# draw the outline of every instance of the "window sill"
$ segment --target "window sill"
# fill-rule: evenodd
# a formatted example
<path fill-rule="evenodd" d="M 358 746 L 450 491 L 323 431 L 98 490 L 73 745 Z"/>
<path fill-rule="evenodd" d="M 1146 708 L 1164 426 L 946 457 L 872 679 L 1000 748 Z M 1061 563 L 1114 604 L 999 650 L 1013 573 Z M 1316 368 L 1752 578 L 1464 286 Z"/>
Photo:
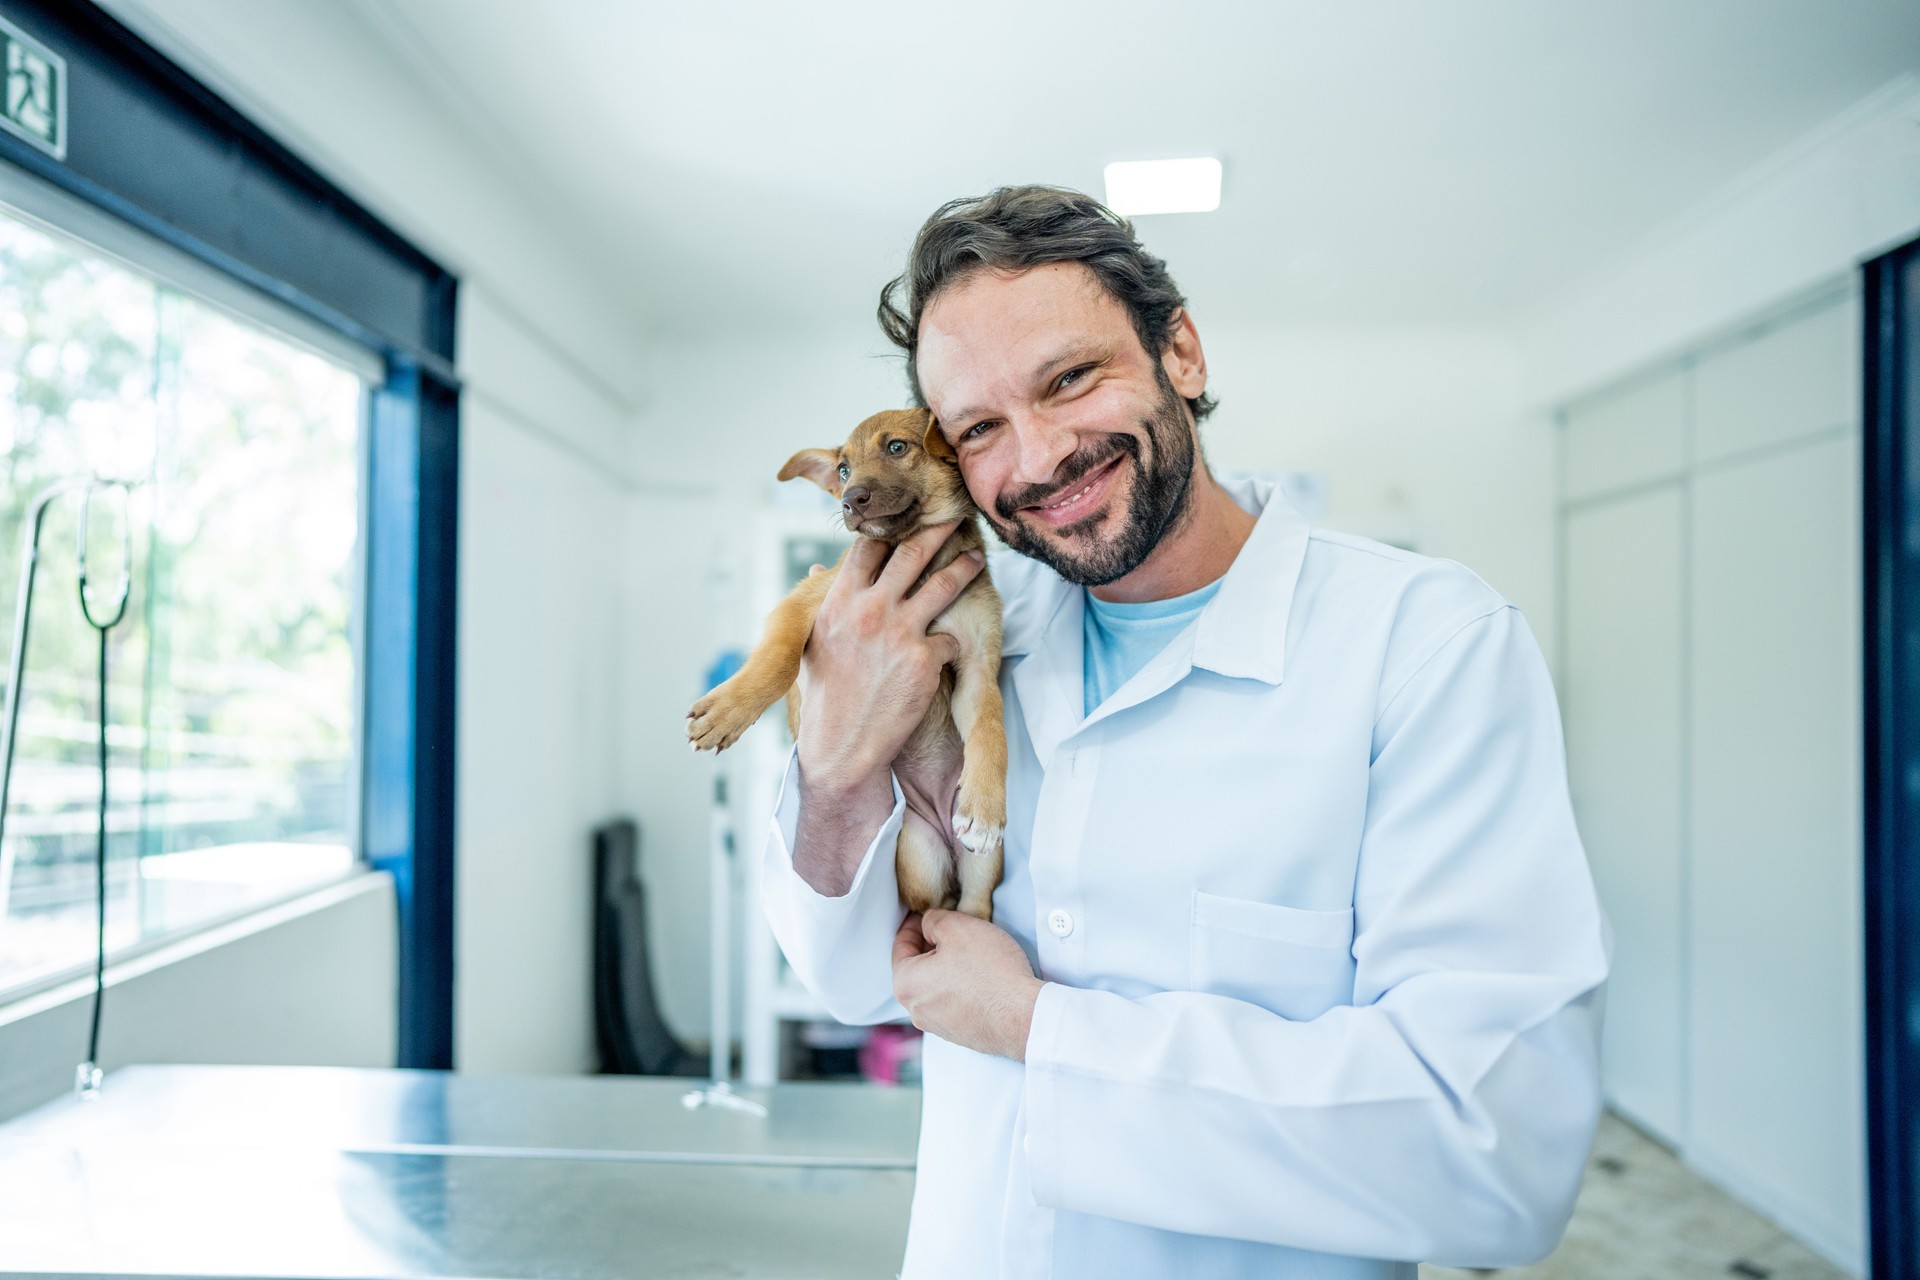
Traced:
<path fill-rule="evenodd" d="M 109 957 L 104 983 L 110 988 L 120 983 L 369 893 L 390 892 L 391 875 L 361 865 L 341 879 L 303 888 L 277 900 L 251 906 L 228 917 L 213 919 L 190 931 L 158 937 L 129 946 Z M 94 986 L 91 962 L 62 970 L 0 992 L 0 1028 L 90 995 Z"/>

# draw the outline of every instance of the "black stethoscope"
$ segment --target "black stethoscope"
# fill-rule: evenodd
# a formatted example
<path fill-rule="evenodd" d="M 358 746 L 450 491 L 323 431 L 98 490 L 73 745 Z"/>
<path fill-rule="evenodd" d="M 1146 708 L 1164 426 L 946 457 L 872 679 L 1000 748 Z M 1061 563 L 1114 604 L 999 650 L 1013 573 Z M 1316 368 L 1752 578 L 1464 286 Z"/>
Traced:
<path fill-rule="evenodd" d="M 132 561 L 131 490 L 137 482 L 96 476 L 62 481 L 43 491 L 32 507 L 23 533 L 22 572 L 15 628 L 12 670 L 7 688 L 4 749 L 0 749 L 0 922 L 2 926 L 12 881 L 13 860 L 4 843 L 6 805 L 16 744 L 24 668 L 41 531 L 47 510 L 60 497 L 77 489 L 82 493 L 77 534 L 78 598 L 84 619 L 98 634 L 98 757 L 100 782 L 96 850 L 96 935 L 95 980 L 86 1059 L 76 1068 L 75 1090 L 85 1099 L 98 1094 L 103 1076 L 97 1062 L 106 948 L 105 920 L 108 777 L 107 634 L 125 618 L 130 594 Z M 89 599 L 88 536 L 92 500 L 96 491 L 117 489 L 122 493 L 121 565 L 117 584 L 105 608 L 96 615 L 95 602 Z"/>

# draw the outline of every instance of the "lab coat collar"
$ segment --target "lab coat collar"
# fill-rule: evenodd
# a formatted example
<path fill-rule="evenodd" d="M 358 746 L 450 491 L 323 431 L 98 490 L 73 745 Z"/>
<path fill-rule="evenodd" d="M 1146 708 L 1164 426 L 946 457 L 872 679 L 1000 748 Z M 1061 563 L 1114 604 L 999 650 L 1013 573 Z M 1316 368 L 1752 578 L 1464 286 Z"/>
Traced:
<path fill-rule="evenodd" d="M 1032 565 L 1029 581 L 1010 599 L 1003 627 L 1002 657 L 1020 659 L 1011 672 L 1031 738 L 1043 761 L 1068 734 L 1172 687 L 1194 666 L 1226 676 L 1279 684 L 1283 677 L 1285 640 L 1293 596 L 1305 555 L 1309 527 L 1271 478 L 1224 472 L 1217 479 L 1235 503 L 1257 517 L 1255 527 L 1194 626 L 1090 716 L 1083 718 L 1083 590 L 1042 566 Z"/>
<path fill-rule="evenodd" d="M 1221 582 L 1219 590 L 1199 616 L 1191 664 L 1227 677 L 1256 679 L 1272 686 L 1283 682 L 1285 643 L 1293 599 L 1307 549 L 1309 526 L 1272 477 L 1227 472 L 1217 477 L 1223 488 L 1242 509 L 1257 516 L 1255 527 Z"/>

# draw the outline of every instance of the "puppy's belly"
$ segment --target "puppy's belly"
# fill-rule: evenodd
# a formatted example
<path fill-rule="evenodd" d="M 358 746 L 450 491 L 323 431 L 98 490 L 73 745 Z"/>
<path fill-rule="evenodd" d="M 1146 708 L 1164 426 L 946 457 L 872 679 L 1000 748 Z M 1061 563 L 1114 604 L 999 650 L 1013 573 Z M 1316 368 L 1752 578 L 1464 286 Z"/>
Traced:
<path fill-rule="evenodd" d="M 943 735 L 917 733 L 892 766 L 900 784 L 907 809 L 930 825 L 951 853 L 961 853 L 953 829 L 952 814 L 963 763 L 963 744 L 949 723 Z"/>

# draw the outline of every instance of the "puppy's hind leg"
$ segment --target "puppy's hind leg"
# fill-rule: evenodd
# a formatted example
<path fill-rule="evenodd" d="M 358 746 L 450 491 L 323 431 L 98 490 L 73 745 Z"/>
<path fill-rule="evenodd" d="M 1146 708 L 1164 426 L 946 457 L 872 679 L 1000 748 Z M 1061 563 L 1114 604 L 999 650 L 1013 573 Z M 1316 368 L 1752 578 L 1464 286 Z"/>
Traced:
<path fill-rule="evenodd" d="M 961 778 L 953 812 L 953 832 L 967 852 L 959 856 L 960 910 L 984 920 L 992 920 L 992 894 L 1001 877 L 1003 856 L 1002 839 L 1007 821 L 1005 787 L 1007 756 L 1002 700 L 997 680 L 999 662 L 998 643 L 980 645 L 980 651 L 963 655 L 957 669 L 952 705 L 953 718 L 964 744 Z"/>
<path fill-rule="evenodd" d="M 910 911 L 921 912 L 935 908 L 951 908 L 955 900 L 951 857 L 945 842 L 933 825 L 910 808 L 901 824 L 896 847 L 896 876 L 901 898 Z"/>

